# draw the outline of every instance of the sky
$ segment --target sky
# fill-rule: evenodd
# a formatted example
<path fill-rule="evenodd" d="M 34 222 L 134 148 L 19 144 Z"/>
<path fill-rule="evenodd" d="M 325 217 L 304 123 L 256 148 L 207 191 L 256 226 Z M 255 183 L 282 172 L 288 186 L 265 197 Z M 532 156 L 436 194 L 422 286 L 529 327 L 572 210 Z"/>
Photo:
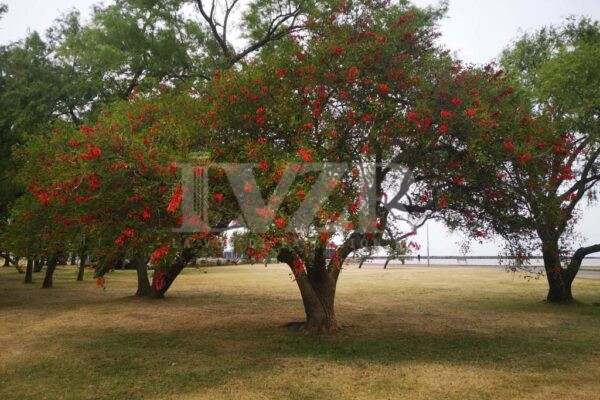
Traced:
<path fill-rule="evenodd" d="M 600 0 L 450 0 L 448 14 L 440 24 L 441 42 L 464 62 L 482 64 L 490 62 L 499 55 L 501 51 L 524 32 L 532 32 L 546 25 L 559 24 L 566 18 L 573 15 L 600 19 Z M 75 7 L 85 16 L 89 15 L 93 4 L 98 4 L 97 0 L 0 0 L 8 5 L 10 11 L 0 22 L 0 44 L 22 39 L 30 30 L 45 31 L 58 16 Z M 448 233 L 441 223 L 430 221 L 429 226 L 430 255 L 459 255 L 459 243 L 464 241 L 460 235 Z M 600 243 L 600 207 L 596 206 L 590 209 L 585 209 L 576 230 L 584 237 L 582 244 Z M 482 244 L 472 243 L 469 255 L 497 255 L 502 246 L 500 242 L 489 242 Z M 423 247 L 421 251 L 425 255 L 426 237 L 426 229 L 422 228 L 415 238 Z M 439 4 L 437 0 L 412 0 L 417 6 L 426 6 Z"/>

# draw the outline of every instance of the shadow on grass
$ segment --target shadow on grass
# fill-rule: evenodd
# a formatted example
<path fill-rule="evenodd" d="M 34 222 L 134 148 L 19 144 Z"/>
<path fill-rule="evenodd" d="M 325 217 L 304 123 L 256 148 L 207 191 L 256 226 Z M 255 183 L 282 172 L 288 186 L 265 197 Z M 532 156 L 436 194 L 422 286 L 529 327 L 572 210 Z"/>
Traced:
<path fill-rule="evenodd" d="M 10 365 L 0 375 L 0 399 L 52 398 L 109 399 L 165 398 L 221 388 L 232 381 L 243 381 L 250 385 L 268 379 L 271 385 L 284 387 L 286 382 L 278 382 L 277 372 L 284 368 L 301 382 L 307 364 L 316 362 L 330 366 L 342 365 L 362 369 L 371 366 L 408 366 L 417 363 L 488 368 L 510 371 L 543 372 L 554 369 L 576 368 L 580 361 L 590 360 L 594 343 L 577 342 L 572 339 L 554 340 L 543 331 L 528 329 L 498 331 L 493 335 L 466 334 L 450 331 L 445 334 L 411 331 L 363 335 L 359 328 L 350 327 L 338 334 L 330 336 L 306 336 L 281 328 L 267 328 L 246 324 L 213 329 L 185 330 L 168 333 L 110 329 L 94 330 L 84 329 L 59 331 L 50 341 L 61 341 L 57 352 L 51 357 L 36 357 L 29 361 Z"/>

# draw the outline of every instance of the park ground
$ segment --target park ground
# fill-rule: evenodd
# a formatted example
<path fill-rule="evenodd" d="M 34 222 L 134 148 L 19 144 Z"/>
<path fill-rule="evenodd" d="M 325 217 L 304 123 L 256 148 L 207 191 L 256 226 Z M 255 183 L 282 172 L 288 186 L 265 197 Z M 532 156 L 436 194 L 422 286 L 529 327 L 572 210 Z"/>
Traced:
<path fill-rule="evenodd" d="M 337 315 L 344 328 L 340 333 L 324 336 L 306 336 L 283 325 L 304 319 L 297 287 L 285 267 L 258 265 L 186 269 L 164 301 L 132 298 L 135 287 L 134 271 L 118 271 L 107 275 L 106 290 L 96 287 L 89 271 L 85 282 L 76 282 L 74 267 L 61 267 L 55 275 L 55 289 L 40 290 L 42 275 L 37 273 L 35 285 L 24 285 L 14 269 L 0 269 L 0 399 L 306 399 L 597 399 L 600 392 L 600 280 L 577 278 L 573 290 L 578 302 L 568 305 L 545 304 L 546 283 L 543 279 L 527 281 L 520 276 L 493 269 L 398 267 L 383 270 L 371 265 L 361 270 L 351 266 L 341 274 L 337 298 Z"/>

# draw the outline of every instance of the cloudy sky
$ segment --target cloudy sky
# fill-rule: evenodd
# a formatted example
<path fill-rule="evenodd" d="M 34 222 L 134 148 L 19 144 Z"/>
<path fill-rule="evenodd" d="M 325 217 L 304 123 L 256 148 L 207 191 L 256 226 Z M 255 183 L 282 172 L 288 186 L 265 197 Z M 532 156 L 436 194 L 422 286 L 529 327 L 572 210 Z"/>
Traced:
<path fill-rule="evenodd" d="M 502 50 L 523 32 L 531 32 L 545 25 L 558 24 L 571 15 L 584 15 L 600 20 L 600 0 L 450 0 L 448 15 L 441 25 L 442 42 L 465 62 L 476 63 L 486 63 L 497 57 Z M 92 5 L 99 2 L 95 0 L 0 0 L 9 6 L 9 12 L 0 23 L 0 44 L 21 39 L 30 30 L 43 31 L 49 27 L 54 19 L 71 8 L 78 8 L 84 16 L 89 15 Z M 440 255 L 459 254 L 457 242 L 461 242 L 461 237 L 447 232 L 442 225 L 429 222 L 431 255 Z M 584 216 L 578 226 L 578 230 L 585 239 L 584 243 L 600 243 L 600 231 L 598 227 L 600 219 L 600 207 L 584 210 Z M 496 255 L 500 246 L 496 243 L 486 243 L 482 245 L 472 244 L 471 255 Z M 436 5 L 436 0 L 412 0 L 419 6 Z M 417 239 L 421 244 L 425 245 L 425 229 L 418 234 Z"/>

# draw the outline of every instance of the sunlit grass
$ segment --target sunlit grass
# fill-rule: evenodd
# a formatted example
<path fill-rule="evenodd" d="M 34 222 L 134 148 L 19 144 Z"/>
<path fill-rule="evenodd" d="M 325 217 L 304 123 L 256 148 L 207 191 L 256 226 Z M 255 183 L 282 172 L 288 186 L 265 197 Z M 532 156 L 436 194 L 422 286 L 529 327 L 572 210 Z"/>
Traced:
<path fill-rule="evenodd" d="M 303 320 L 303 312 L 297 289 L 285 267 L 243 266 L 185 270 L 164 301 L 135 299 L 135 272 L 118 271 L 107 276 L 107 290 L 98 289 L 90 278 L 85 282 L 75 282 L 75 269 L 62 267 L 57 273 L 54 290 L 40 290 L 42 275 L 37 273 L 35 285 L 24 285 L 14 269 L 0 270 L 0 399 L 255 399 L 273 398 L 308 399 L 342 398 L 445 399 L 597 399 L 600 376 L 600 306 L 600 280 L 576 279 L 574 290 L 578 303 L 560 307 L 542 302 L 546 291 L 545 281 L 527 281 L 499 270 L 456 268 L 449 269 L 405 268 L 350 268 L 341 274 L 337 300 L 337 314 L 345 329 L 333 336 L 306 336 L 282 327 L 286 322 Z"/>

